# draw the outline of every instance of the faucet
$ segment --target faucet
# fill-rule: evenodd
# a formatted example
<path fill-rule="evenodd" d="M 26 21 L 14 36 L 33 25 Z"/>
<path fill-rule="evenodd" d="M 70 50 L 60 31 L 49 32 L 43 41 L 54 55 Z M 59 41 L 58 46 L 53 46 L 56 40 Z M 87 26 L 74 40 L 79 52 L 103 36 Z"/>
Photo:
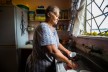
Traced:
<path fill-rule="evenodd" d="M 101 54 L 103 54 L 103 49 L 101 48 L 97 48 L 92 45 L 91 51 L 90 52 Z"/>

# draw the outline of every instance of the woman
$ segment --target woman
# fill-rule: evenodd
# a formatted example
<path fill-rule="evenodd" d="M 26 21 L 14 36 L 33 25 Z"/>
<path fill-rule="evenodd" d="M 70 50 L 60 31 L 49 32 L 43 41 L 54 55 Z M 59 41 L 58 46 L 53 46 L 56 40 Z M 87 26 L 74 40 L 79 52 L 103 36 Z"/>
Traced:
<path fill-rule="evenodd" d="M 56 67 L 57 68 L 55 64 L 58 62 L 56 61 L 61 61 L 66 63 L 69 67 L 74 68 L 76 67 L 76 65 L 70 61 L 67 57 L 63 55 L 61 51 L 65 52 L 68 55 L 70 55 L 71 51 L 68 50 L 60 43 L 59 42 L 58 36 L 55 27 L 54 29 L 54 25 L 56 25 L 59 19 L 59 13 L 60 11 L 58 7 L 56 6 L 48 6 L 48 8 L 46 10 L 46 21 L 41 23 L 39 23 L 41 24 L 37 26 L 35 30 L 33 42 L 33 47 L 32 54 L 28 57 L 27 62 L 26 72 L 57 72 L 56 69 L 57 71 Z M 62 71 L 60 72 L 64 72 L 66 71 Z"/>

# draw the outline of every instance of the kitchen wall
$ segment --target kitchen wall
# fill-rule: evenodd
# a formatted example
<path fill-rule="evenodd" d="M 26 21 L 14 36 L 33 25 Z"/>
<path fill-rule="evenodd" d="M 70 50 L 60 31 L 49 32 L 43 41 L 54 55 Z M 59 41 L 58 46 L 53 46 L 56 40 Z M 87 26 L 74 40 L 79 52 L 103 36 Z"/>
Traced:
<path fill-rule="evenodd" d="M 96 66 L 94 67 L 99 67 L 97 68 L 103 70 L 99 72 L 107 72 L 108 70 L 108 38 L 104 37 L 99 37 L 85 36 L 79 36 L 77 37 L 73 37 L 73 44 L 72 44 L 74 49 L 75 48 L 77 49 L 75 50 L 79 53 L 81 53 L 81 55 L 82 55 L 86 58 L 92 63 Z"/>
<path fill-rule="evenodd" d="M 108 63 L 108 38 L 102 37 L 104 38 L 100 37 L 86 37 L 88 36 L 84 37 L 83 36 L 81 37 L 73 37 L 74 44 L 76 48 L 77 48 L 86 54 L 91 54 L 98 57 L 103 59 L 107 61 Z"/>
<path fill-rule="evenodd" d="M 25 5 L 29 7 L 29 11 L 36 11 L 36 8 L 41 5 L 45 7 L 45 8 L 49 5 L 54 5 L 58 6 L 61 10 L 64 9 L 70 9 L 71 1 L 72 0 L 12 0 L 12 3 L 15 5 L 21 4 Z M 67 37 L 67 35 L 68 33 L 66 31 L 60 32 L 61 31 L 58 32 L 60 37 L 62 38 Z M 31 21 L 33 22 L 29 21 L 29 25 L 33 25 L 31 26 L 35 27 L 41 22 L 35 21 Z M 29 32 L 29 40 L 32 40 L 33 38 L 33 32 Z M 62 24 L 67 24 L 68 25 L 69 24 L 69 20 L 63 21 L 65 20 L 61 21 Z M 67 33 L 66 34 L 66 35 L 62 35 L 65 34 L 63 32 Z M 59 22 L 59 23 L 60 23 L 61 22 Z"/>
<path fill-rule="evenodd" d="M 30 11 L 32 10 L 36 10 L 37 7 L 41 5 L 43 5 L 45 8 L 49 5 L 56 5 L 60 8 L 63 9 L 71 7 L 69 6 L 71 2 L 70 1 L 72 0 L 12 0 L 12 3 L 15 5 L 19 4 L 23 4 L 27 6 L 28 6 Z"/>

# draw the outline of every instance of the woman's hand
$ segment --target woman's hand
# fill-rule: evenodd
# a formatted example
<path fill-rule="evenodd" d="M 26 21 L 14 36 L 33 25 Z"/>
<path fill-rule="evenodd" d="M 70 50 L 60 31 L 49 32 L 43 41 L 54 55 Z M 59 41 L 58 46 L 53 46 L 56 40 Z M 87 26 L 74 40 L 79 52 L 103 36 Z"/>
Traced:
<path fill-rule="evenodd" d="M 67 49 L 66 53 L 70 58 L 70 55 L 72 52 L 68 50 Z"/>
<path fill-rule="evenodd" d="M 65 69 L 77 69 L 78 68 L 78 64 L 74 62 L 73 63 L 70 59 L 70 61 L 67 65 L 67 68 Z"/>

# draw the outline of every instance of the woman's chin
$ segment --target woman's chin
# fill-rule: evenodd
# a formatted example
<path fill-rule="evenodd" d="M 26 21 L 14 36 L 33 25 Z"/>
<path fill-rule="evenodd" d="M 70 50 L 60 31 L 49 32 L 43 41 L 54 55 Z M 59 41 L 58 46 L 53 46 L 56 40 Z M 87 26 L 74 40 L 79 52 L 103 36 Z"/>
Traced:
<path fill-rule="evenodd" d="M 58 22 L 53 23 L 56 25 L 57 25 Z"/>
<path fill-rule="evenodd" d="M 57 25 L 57 23 L 54 24 Z"/>

